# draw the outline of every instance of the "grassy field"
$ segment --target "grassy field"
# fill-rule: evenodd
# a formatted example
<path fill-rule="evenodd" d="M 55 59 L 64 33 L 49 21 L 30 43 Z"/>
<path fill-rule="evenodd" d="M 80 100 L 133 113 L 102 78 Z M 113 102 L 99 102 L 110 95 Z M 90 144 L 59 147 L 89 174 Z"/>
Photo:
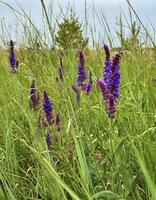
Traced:
<path fill-rule="evenodd" d="M 130 48 L 123 51 L 123 55 L 121 61 L 121 77 L 120 96 L 117 108 L 116 118 L 109 119 L 105 110 L 105 105 L 99 88 L 95 80 L 102 77 L 104 67 L 105 57 L 103 49 L 89 50 L 84 51 L 87 76 L 91 70 L 93 78 L 93 89 L 90 95 L 82 94 L 79 106 L 71 85 L 77 82 L 77 67 L 78 61 L 77 50 L 70 49 L 66 52 L 64 52 L 63 63 L 65 75 L 63 82 L 59 78 L 59 55 L 58 50 L 50 51 L 47 47 L 42 47 L 38 50 L 28 50 L 22 47 L 15 51 L 20 62 L 19 69 L 15 74 L 11 72 L 8 60 L 9 50 L 0 50 L 0 81 L 1 79 L 0 91 L 0 200 L 42 200 L 112 200 L 156 200 L 156 91 L 156 82 L 153 80 L 156 76 L 156 55 L 154 49 L 144 48 Z M 43 91 L 46 90 L 53 104 L 54 114 L 60 113 L 60 121 L 61 131 L 59 132 L 54 124 L 47 127 L 42 127 L 42 120 L 44 117 L 43 104 Z M 40 103 L 36 112 L 30 108 L 30 86 L 33 79 L 40 96 Z M 49 148 L 46 143 L 46 135 L 48 131 L 51 136 L 51 144 Z M 116 50 L 112 50 L 110 54 L 114 54 Z"/>

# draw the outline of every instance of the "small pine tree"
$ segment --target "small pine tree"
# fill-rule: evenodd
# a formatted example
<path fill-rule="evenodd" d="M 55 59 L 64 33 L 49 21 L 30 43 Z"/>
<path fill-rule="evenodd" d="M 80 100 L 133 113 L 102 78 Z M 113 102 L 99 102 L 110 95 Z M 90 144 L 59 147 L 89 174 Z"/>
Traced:
<path fill-rule="evenodd" d="M 81 26 L 81 25 L 78 20 L 78 17 L 71 13 L 70 17 L 67 18 L 67 17 L 64 18 L 62 23 L 59 24 L 58 29 L 56 36 L 56 42 L 59 47 L 65 50 L 69 48 L 75 48 L 73 49 L 80 48 L 82 49 L 87 46 L 88 42 L 88 37 L 86 40 L 83 36 L 83 32 Z"/>

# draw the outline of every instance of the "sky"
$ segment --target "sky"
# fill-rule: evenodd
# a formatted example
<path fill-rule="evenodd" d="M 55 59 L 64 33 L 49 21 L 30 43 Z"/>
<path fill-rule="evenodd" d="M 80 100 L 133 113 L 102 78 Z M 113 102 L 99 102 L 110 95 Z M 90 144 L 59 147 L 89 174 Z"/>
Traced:
<path fill-rule="evenodd" d="M 97 14 L 101 12 L 101 11 L 104 12 L 107 19 L 111 28 L 114 30 L 118 28 L 116 24 L 117 20 L 117 16 L 118 18 L 122 9 L 126 16 L 128 16 L 127 5 L 126 0 L 86 0 L 87 6 L 87 13 L 90 25 L 93 27 L 94 26 L 93 13 L 93 4 Z M 151 22 L 155 28 L 156 26 L 156 0 L 130 0 L 131 3 L 144 24 L 147 25 Z M 19 10 L 19 4 L 26 12 L 31 13 L 32 18 L 37 26 L 40 27 L 42 26 L 42 12 L 40 0 L 3 0 L 3 2 L 7 3 L 15 8 Z M 84 10 L 85 0 L 44 0 L 47 6 L 50 2 L 54 1 L 53 4 L 53 10 L 56 16 L 60 15 L 59 14 L 59 5 L 62 9 L 63 8 L 64 13 L 66 11 L 67 7 L 67 6 L 72 5 L 74 6 L 76 14 L 78 15 L 80 20 L 83 21 L 85 14 L 84 15 Z M 0 19 L 5 18 L 6 23 L 9 24 L 13 24 L 17 20 L 16 18 L 10 9 L 5 5 L 1 3 L 0 4 Z M 100 25 L 98 22 L 97 16 L 95 16 L 95 20 L 96 30 L 100 32 L 101 30 Z"/>

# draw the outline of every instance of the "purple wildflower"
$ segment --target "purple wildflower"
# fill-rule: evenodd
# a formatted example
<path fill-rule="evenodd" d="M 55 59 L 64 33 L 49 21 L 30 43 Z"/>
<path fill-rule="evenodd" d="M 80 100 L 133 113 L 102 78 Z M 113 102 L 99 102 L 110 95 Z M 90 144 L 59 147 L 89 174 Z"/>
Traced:
<path fill-rule="evenodd" d="M 106 104 L 107 112 L 110 119 L 111 117 L 111 119 L 115 117 L 116 107 L 116 101 L 114 96 L 112 95 L 114 94 L 109 94 L 107 99 Z"/>
<path fill-rule="evenodd" d="M 16 56 L 14 50 L 14 44 L 12 40 L 10 42 L 10 54 L 9 58 L 11 69 L 12 67 L 13 72 L 16 72 L 18 68 L 19 63 L 17 59 L 16 60 Z"/>
<path fill-rule="evenodd" d="M 37 92 L 36 94 L 35 81 L 34 79 L 31 84 L 30 91 L 30 106 L 34 109 L 36 109 L 37 105 L 38 107 L 39 101 L 39 95 Z"/>
<path fill-rule="evenodd" d="M 107 98 L 108 93 L 108 89 L 103 79 L 97 79 L 97 83 L 100 88 L 101 91 L 103 95 L 104 100 L 108 99 Z"/>
<path fill-rule="evenodd" d="M 51 136 L 49 132 L 47 132 L 46 137 L 46 143 L 48 147 L 49 148 L 51 144 Z"/>
<path fill-rule="evenodd" d="M 104 43 L 105 56 L 106 54 L 105 68 L 103 74 L 103 78 L 106 84 L 108 89 L 110 88 L 110 83 L 111 85 L 110 81 L 112 74 L 111 67 L 112 69 L 112 64 L 110 58 L 110 51 L 107 45 L 105 44 Z"/>
<path fill-rule="evenodd" d="M 83 88 L 83 83 L 86 79 L 86 70 L 84 66 L 85 61 L 84 60 L 84 55 L 82 51 L 80 51 L 79 55 L 79 59 L 78 70 L 77 68 L 78 72 L 78 76 L 77 83 L 78 81 L 78 86 L 82 86 Z"/>
<path fill-rule="evenodd" d="M 110 60 L 110 51 L 107 45 L 105 44 L 104 43 L 104 48 L 106 57 L 106 61 Z"/>
<path fill-rule="evenodd" d="M 106 105 L 106 109 L 109 117 L 112 118 L 115 116 L 116 108 L 116 103 L 115 99 L 113 95 L 109 93 L 109 91 L 104 81 L 105 80 L 99 79 L 97 79 L 97 82 L 100 88 L 103 95 L 103 97 L 105 101 Z"/>
<path fill-rule="evenodd" d="M 80 103 L 80 92 L 78 88 L 76 86 L 72 85 L 72 88 L 75 93 L 77 98 L 77 102 Z"/>
<path fill-rule="evenodd" d="M 89 94 L 91 91 L 93 87 L 92 74 L 90 71 L 89 81 L 86 85 L 85 89 L 87 94 Z"/>
<path fill-rule="evenodd" d="M 61 130 L 60 125 L 60 115 L 58 113 L 56 116 L 56 124 L 58 132 L 62 131 Z"/>
<path fill-rule="evenodd" d="M 118 100 L 119 96 L 120 79 L 120 67 L 119 63 L 121 58 L 121 54 L 119 53 L 118 53 L 113 57 L 112 64 L 112 71 L 111 84 L 110 93 L 112 93 L 113 94 L 116 101 Z"/>
<path fill-rule="evenodd" d="M 43 102 L 43 107 L 46 117 L 47 120 L 50 126 L 54 121 L 53 118 L 53 113 L 52 115 L 53 109 L 52 104 L 49 97 L 48 96 L 46 92 L 47 91 L 44 91 L 43 96 L 44 97 Z"/>
<path fill-rule="evenodd" d="M 83 51 L 80 51 L 79 54 L 79 61 L 82 67 L 83 66 L 84 66 L 85 63 Z"/>
<path fill-rule="evenodd" d="M 106 105 L 106 109 L 109 117 L 112 118 L 115 116 L 116 109 L 117 103 L 119 96 L 120 78 L 120 65 L 121 53 L 117 53 L 113 58 L 111 62 L 110 57 L 110 53 L 109 49 L 107 45 L 104 45 L 105 54 L 106 54 L 105 68 L 103 76 L 103 80 L 101 79 L 97 79 L 97 82 L 100 88 L 104 98 Z"/>

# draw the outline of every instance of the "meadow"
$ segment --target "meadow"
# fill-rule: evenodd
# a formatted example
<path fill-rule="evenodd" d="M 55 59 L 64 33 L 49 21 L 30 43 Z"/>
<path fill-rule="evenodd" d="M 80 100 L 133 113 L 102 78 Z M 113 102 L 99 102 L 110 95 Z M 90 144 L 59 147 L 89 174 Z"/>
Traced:
<path fill-rule="evenodd" d="M 135 46 L 130 42 L 126 48 L 113 48 L 110 43 L 111 37 L 107 37 L 107 45 L 110 47 L 111 57 L 119 50 L 123 52 L 121 57 L 120 66 L 120 96 L 117 103 L 115 117 L 111 119 L 106 112 L 104 99 L 97 83 L 97 78 L 102 78 L 105 64 L 105 53 L 103 47 L 103 43 L 101 43 L 93 50 L 88 48 L 84 49 L 85 66 L 87 73 L 87 81 L 91 71 L 92 75 L 92 90 L 88 95 L 82 89 L 80 102 L 78 103 L 74 92 L 71 86 L 77 82 L 77 66 L 79 62 L 78 49 L 69 49 L 63 52 L 62 61 L 64 72 L 62 81 L 59 71 L 61 51 L 57 48 L 50 49 L 40 37 L 39 32 L 24 11 L 21 11 L 30 23 L 26 30 L 29 45 L 33 43 L 34 35 L 39 37 L 39 48 L 33 47 L 27 48 L 27 43 L 15 49 L 15 54 L 19 61 L 18 71 L 13 72 L 10 66 L 9 59 L 9 44 L 0 50 L 0 76 L 1 80 L 0 91 L 0 200 L 95 200 L 156 200 L 156 91 L 156 54 L 155 43 L 146 28 L 141 24 L 143 30 L 151 42 L 153 46 L 149 47 Z M 45 90 L 52 104 L 52 112 L 54 120 L 58 113 L 60 118 L 58 123 L 54 122 L 49 125 L 46 116 L 44 104 L 44 92 Z M 35 84 L 35 90 L 39 95 L 39 100 L 35 109 L 31 105 L 31 87 L 33 79 Z M 50 21 L 43 1 L 41 0 L 48 28 L 51 30 Z M 50 143 L 47 142 L 47 134 L 50 134 Z M 9 38 L 5 37 L 3 39 L 9 43 Z M 106 33 L 109 30 L 105 22 Z M 140 20 L 135 12 L 134 13 L 135 17 Z M 52 38 L 54 33 L 50 31 Z M 132 13 L 134 8 L 130 8 Z M 133 29 L 129 30 L 133 33 Z"/>

